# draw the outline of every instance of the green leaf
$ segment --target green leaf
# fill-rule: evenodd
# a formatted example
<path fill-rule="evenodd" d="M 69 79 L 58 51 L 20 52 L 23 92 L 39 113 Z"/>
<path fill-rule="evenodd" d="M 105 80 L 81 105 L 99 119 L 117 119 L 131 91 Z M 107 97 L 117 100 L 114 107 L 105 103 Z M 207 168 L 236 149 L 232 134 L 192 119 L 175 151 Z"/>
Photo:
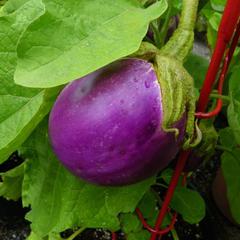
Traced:
<path fill-rule="evenodd" d="M 184 64 L 184 65 L 186 69 L 194 79 L 194 86 L 198 89 L 200 89 L 201 88 L 207 71 L 209 63 L 207 59 L 195 54 L 190 54 L 187 59 L 187 60 Z M 196 70 L 197 68 L 197 72 Z"/>
<path fill-rule="evenodd" d="M 27 240 L 44 240 L 41 238 L 36 234 L 32 231 L 28 237 Z"/>
<path fill-rule="evenodd" d="M 232 130 L 234 135 L 238 145 L 239 143 L 240 145 L 240 88 L 239 83 L 240 67 L 238 66 L 236 67 L 235 67 L 233 72 L 229 80 L 229 92 L 230 98 L 231 100 L 227 110 L 228 123 Z"/>
<path fill-rule="evenodd" d="M 51 234 L 46 237 L 42 238 L 40 237 L 32 231 L 31 232 L 29 236 L 28 236 L 27 240 L 63 240 L 65 239 L 61 238 L 60 234 L 56 233 Z"/>
<path fill-rule="evenodd" d="M 122 230 L 127 234 L 132 232 L 136 232 L 141 230 L 142 226 L 140 221 L 136 215 L 131 213 L 126 213 L 128 214 L 122 214 L 120 215 L 121 229 Z"/>
<path fill-rule="evenodd" d="M 236 140 L 235 142 L 234 134 L 231 128 L 229 127 L 222 129 L 219 131 L 220 142 L 221 144 L 222 145 L 230 149 L 235 148 L 237 145 Z"/>
<path fill-rule="evenodd" d="M 173 173 L 173 170 L 170 168 L 165 169 L 163 172 L 162 172 L 160 177 L 168 184 L 170 183 Z"/>
<path fill-rule="evenodd" d="M 160 205 L 162 204 L 162 200 L 159 195 L 159 193 L 151 189 L 152 190 L 147 191 L 142 199 L 139 204 L 138 207 L 149 225 L 154 226 L 160 209 L 159 209 L 158 205 L 162 206 Z M 168 213 L 165 217 L 163 222 L 162 225 L 163 228 L 167 227 L 170 224 L 171 220 L 170 216 Z"/>
<path fill-rule="evenodd" d="M 208 14 L 210 15 L 206 17 L 208 18 L 207 30 L 207 37 L 208 43 L 212 50 L 214 49 L 216 43 L 218 28 L 221 20 L 222 14 L 210 10 Z"/>
<path fill-rule="evenodd" d="M 16 150 L 25 140 L 31 132 L 49 110 L 51 105 L 48 99 L 52 91 L 41 91 L 34 89 L 25 88 L 15 85 L 13 78 L 13 74 L 16 67 L 17 56 L 16 53 L 17 44 L 21 35 L 29 24 L 33 21 L 45 10 L 40 0 L 22 0 L 17 3 L 16 0 L 10 0 L 3 8 L 4 15 L 0 17 L 0 27 L 1 31 L 0 36 L 0 163 L 6 160 L 12 152 Z"/>
<path fill-rule="evenodd" d="M 152 219 L 155 221 L 155 218 L 157 214 L 158 210 L 157 208 L 156 210 L 157 204 L 156 195 L 150 190 L 146 192 L 144 196 L 141 200 L 138 206 L 138 207 L 141 211 L 145 219 L 149 220 L 148 221 Z"/>
<path fill-rule="evenodd" d="M 214 12 L 209 20 L 209 23 L 213 29 L 217 32 L 218 30 L 219 25 L 221 20 L 222 14 L 215 12 Z"/>
<path fill-rule="evenodd" d="M 34 21 L 44 11 L 44 7 L 40 0 L 23 0 L 19 1 L 17 5 L 15 4 L 16 0 L 9 0 L 8 4 L 6 4 L 3 8 L 5 15 L 0 17 L 0 27 L 1 31 L 0 36 L 0 95 L 9 95 L 25 97 L 32 97 L 39 93 L 39 90 L 33 89 L 28 89 L 15 85 L 13 78 L 14 73 L 17 63 L 17 55 L 16 50 L 18 42 L 22 34 L 30 23 Z M 10 8 L 11 3 L 14 4 Z"/>
<path fill-rule="evenodd" d="M 232 95 L 232 97 L 236 100 L 240 101 L 240 86 L 239 82 L 240 70 L 240 66 L 236 66 L 234 69 L 233 73 L 232 73 L 230 78 L 229 81 L 229 90 Z"/>
<path fill-rule="evenodd" d="M 77 1 L 73 0 L 43 0 L 46 10 L 45 14 L 28 27 L 21 40 L 18 46 L 18 65 L 15 74 L 15 79 L 16 83 L 24 86 L 46 88 L 60 85 L 81 77 L 93 71 L 118 59 L 126 56 L 136 51 L 139 47 L 141 42 L 147 31 L 149 22 L 154 19 L 158 18 L 167 9 L 167 4 L 166 0 L 162 0 L 155 3 L 145 9 L 135 0 L 81 0 Z"/>
<path fill-rule="evenodd" d="M 127 213 L 129 214 L 121 214 L 121 215 L 120 219 L 122 228 L 121 228 L 124 232 L 128 240 L 147 240 L 150 238 L 150 234 L 147 230 L 143 229 L 141 221 L 140 221 L 136 215 L 132 213 Z"/>
<path fill-rule="evenodd" d="M 142 229 L 142 231 L 134 233 L 130 233 L 127 237 L 129 237 L 126 239 L 131 240 L 148 240 L 150 237 L 150 233 L 146 231 L 143 231 Z"/>
<path fill-rule="evenodd" d="M 121 213 L 126 213 L 134 211 L 136 206 L 154 180 L 150 179 L 137 184 L 124 187 L 104 187 L 92 185 L 79 179 L 74 176 L 59 163 L 52 151 L 49 145 L 46 122 L 43 123 L 31 136 L 22 149 L 22 154 L 29 159 L 27 163 L 24 178 L 22 198 L 24 206 L 31 205 L 31 210 L 27 215 L 27 219 L 32 222 L 31 228 L 41 237 L 45 236 L 52 232 L 60 232 L 66 229 L 80 226 L 93 228 L 98 227 L 107 228 L 111 230 L 116 230 L 120 228 L 118 216 Z"/>
<path fill-rule="evenodd" d="M 177 187 L 174 194 L 173 198 L 171 202 L 171 207 L 179 213 L 181 214 L 184 220 L 191 224 L 194 224 L 199 222 L 204 218 L 205 214 L 205 205 L 204 201 L 198 192 L 182 187 Z"/>
<path fill-rule="evenodd" d="M 29 98 L 25 98 L 17 96 L 5 95 L 0 95 L 0 163 L 6 160 L 12 152 L 16 150 L 27 138 L 33 130 L 43 118 L 47 114 L 51 108 L 53 102 L 50 98 L 50 95 L 55 91 L 50 90 L 50 91 L 45 90 L 40 92 L 36 96 Z"/>
<path fill-rule="evenodd" d="M 239 102 L 234 101 L 234 100 L 231 94 L 230 97 L 231 97 L 231 101 L 228 107 L 227 112 L 227 116 L 229 125 L 231 128 L 235 137 L 237 144 L 240 144 L 240 106 Z"/>
<path fill-rule="evenodd" d="M 2 177 L 2 182 L 0 182 L 0 196 L 2 196 L 6 198 L 6 199 L 17 200 L 21 197 L 21 192 L 23 179 L 24 169 L 24 164 L 21 164 L 21 165 L 4 173 L 0 173 L 1 179 Z"/>
<path fill-rule="evenodd" d="M 226 0 L 210 0 L 211 5 L 214 10 L 221 12 L 223 12 L 224 8 L 226 4 Z"/>
<path fill-rule="evenodd" d="M 240 149 L 234 149 L 232 153 L 226 152 L 223 153 L 221 157 L 221 164 L 224 176 L 227 186 L 227 193 L 231 211 L 232 215 L 236 221 L 240 224 L 240 207 L 239 203 L 240 195 L 240 179 L 239 175 L 240 169 Z"/>

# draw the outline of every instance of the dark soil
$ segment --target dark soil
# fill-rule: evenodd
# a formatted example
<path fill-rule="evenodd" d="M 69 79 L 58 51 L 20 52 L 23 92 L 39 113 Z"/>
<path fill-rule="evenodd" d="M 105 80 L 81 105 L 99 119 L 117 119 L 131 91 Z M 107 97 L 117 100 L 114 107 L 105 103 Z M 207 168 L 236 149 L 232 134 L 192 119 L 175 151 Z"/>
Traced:
<path fill-rule="evenodd" d="M 0 239 L 3 240 L 22 240 L 26 239 L 30 232 L 30 230 L 29 223 L 25 220 L 24 219 L 24 215 L 26 214 L 26 210 L 23 209 L 20 201 L 16 202 L 12 201 L 8 201 L 2 198 L 0 198 Z"/>

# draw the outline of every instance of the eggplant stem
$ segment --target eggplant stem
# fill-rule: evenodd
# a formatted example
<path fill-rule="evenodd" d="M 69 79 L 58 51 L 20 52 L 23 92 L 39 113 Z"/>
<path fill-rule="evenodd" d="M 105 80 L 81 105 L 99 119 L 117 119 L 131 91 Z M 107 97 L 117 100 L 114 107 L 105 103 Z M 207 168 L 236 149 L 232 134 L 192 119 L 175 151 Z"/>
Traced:
<path fill-rule="evenodd" d="M 183 0 L 183 4 L 182 9 L 179 25 L 177 29 L 167 43 L 160 49 L 160 53 L 167 56 L 177 59 L 182 62 L 185 59 L 192 48 L 194 37 L 194 29 L 197 13 L 199 0 Z"/>

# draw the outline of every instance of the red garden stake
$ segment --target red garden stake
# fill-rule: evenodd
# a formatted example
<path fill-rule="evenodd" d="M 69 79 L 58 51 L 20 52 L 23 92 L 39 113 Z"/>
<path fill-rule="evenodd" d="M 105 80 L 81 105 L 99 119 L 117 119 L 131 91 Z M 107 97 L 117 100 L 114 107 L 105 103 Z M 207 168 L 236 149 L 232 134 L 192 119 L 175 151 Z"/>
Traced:
<path fill-rule="evenodd" d="M 222 60 L 227 47 L 227 46 L 231 40 L 232 37 L 240 15 L 240 1 L 238 0 L 228 0 L 225 8 L 218 32 L 218 36 L 216 44 L 206 76 L 200 95 L 200 96 L 197 109 L 198 112 L 204 112 L 206 108 L 208 103 L 209 97 L 211 91 Z"/>
<path fill-rule="evenodd" d="M 236 28 L 235 34 L 234 34 L 232 42 L 229 49 L 227 49 L 226 56 L 224 60 L 224 61 L 221 73 L 219 78 L 218 87 L 218 94 L 221 95 L 222 95 L 223 86 L 226 74 L 228 70 L 229 65 L 235 49 L 237 45 L 240 35 L 240 19 L 239 21 Z M 217 115 L 221 110 L 222 106 L 222 100 L 218 98 L 216 108 L 210 112 L 206 113 L 200 112 L 198 112 L 194 115 L 198 118 L 210 118 Z"/>
<path fill-rule="evenodd" d="M 190 153 L 190 151 L 188 150 L 186 151 L 182 151 L 180 154 L 175 170 L 169 185 L 168 190 L 166 194 L 165 198 L 163 202 L 162 207 L 157 218 L 154 229 L 158 231 L 163 221 L 168 209 L 176 187 L 178 183 L 179 178 L 184 168 L 186 162 Z M 157 236 L 157 234 L 156 233 L 152 233 L 150 240 L 155 240 Z M 163 234 L 159 235 L 162 236 Z"/>
<path fill-rule="evenodd" d="M 114 232 L 112 232 L 112 240 L 117 240 L 117 234 Z"/>
<path fill-rule="evenodd" d="M 230 47 L 226 52 L 226 57 L 225 57 L 221 73 L 219 78 L 218 89 L 218 94 L 221 95 L 222 95 L 223 85 L 228 68 L 232 57 L 235 49 L 237 45 L 239 37 L 240 37 L 240 22 L 239 20 L 233 39 Z M 218 98 L 217 103 L 215 109 L 208 113 L 197 112 L 195 115 L 197 118 L 209 118 L 214 116 L 218 114 L 221 110 L 222 104 L 222 100 Z"/>

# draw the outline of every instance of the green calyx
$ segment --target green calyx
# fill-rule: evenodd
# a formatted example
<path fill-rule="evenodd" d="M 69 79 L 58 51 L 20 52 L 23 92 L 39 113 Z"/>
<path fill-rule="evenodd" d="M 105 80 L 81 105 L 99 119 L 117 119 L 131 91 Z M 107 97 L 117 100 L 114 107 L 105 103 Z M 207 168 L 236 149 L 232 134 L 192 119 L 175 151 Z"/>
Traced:
<path fill-rule="evenodd" d="M 154 65 L 155 69 L 161 89 L 163 109 L 164 114 L 163 121 L 163 129 L 167 132 L 175 132 L 177 138 L 179 130 L 173 126 L 186 115 L 186 120 L 187 122 L 186 127 L 185 140 L 186 146 L 192 143 L 192 139 L 194 134 L 194 122 L 195 102 L 193 81 L 191 77 L 178 60 L 158 54 L 155 58 L 155 62 Z"/>
<path fill-rule="evenodd" d="M 162 127 L 165 132 L 174 132 L 177 139 L 179 133 L 179 129 L 173 126 L 179 121 L 186 116 L 186 125 L 185 138 L 183 146 L 185 149 L 197 144 L 201 138 L 201 135 L 197 129 L 195 130 L 194 118 L 195 108 L 195 100 L 193 80 L 189 73 L 185 69 L 180 61 L 171 57 L 162 55 L 160 51 L 156 47 L 149 43 L 143 42 L 138 51 L 134 54 L 129 57 L 140 58 L 149 61 L 153 64 L 157 76 L 161 91 L 162 99 L 163 113 L 163 120 Z"/>

